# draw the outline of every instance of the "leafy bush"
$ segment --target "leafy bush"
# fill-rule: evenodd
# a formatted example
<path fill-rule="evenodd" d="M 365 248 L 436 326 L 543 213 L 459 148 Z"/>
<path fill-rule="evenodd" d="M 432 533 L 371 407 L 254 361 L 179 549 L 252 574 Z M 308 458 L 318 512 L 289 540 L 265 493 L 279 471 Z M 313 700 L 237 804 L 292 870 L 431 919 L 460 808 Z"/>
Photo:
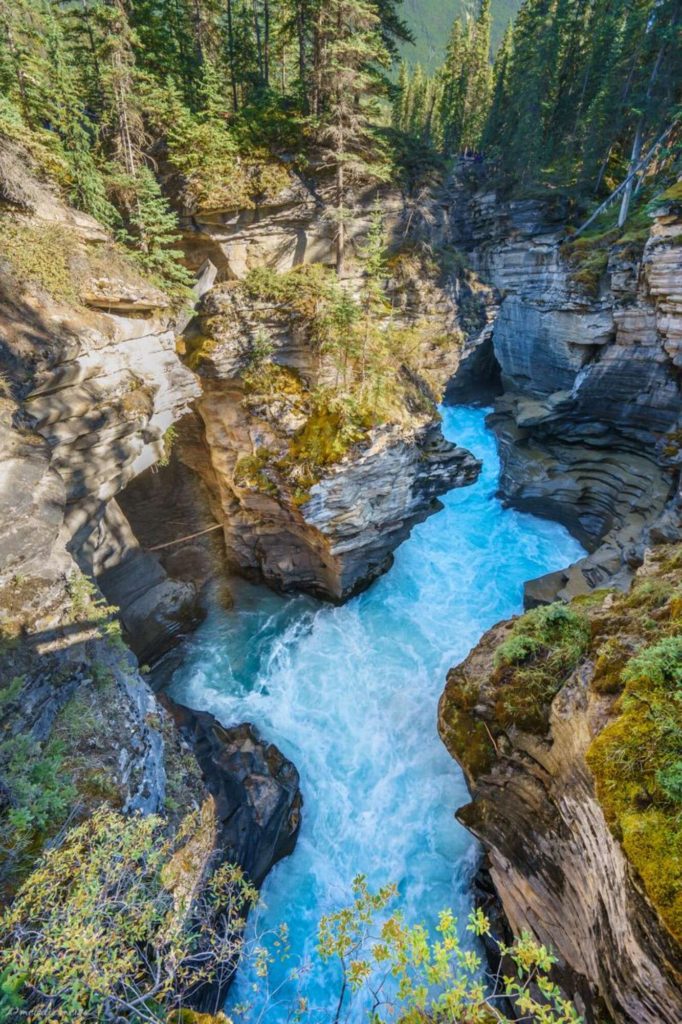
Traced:
<path fill-rule="evenodd" d="M 84 824 L 70 831 L 62 846 L 49 851 L 0 919 L 0 939 L 3 951 L 0 963 L 0 1012 L 17 1022 L 51 1021 L 55 1024 L 96 1024 L 107 1021 L 164 1022 L 170 1009 L 182 1007 L 187 988 L 229 974 L 243 945 L 242 928 L 246 908 L 258 896 L 239 870 L 228 865 L 215 870 L 199 899 L 193 898 L 198 875 L 202 870 L 202 830 L 213 833 L 198 813 L 188 816 L 175 837 L 166 838 L 164 821 L 157 817 L 124 816 L 102 809 Z"/>
<path fill-rule="evenodd" d="M 0 919 L 0 1021 L 31 1024 L 48 1019 L 57 1024 L 219 1024 L 224 1018 L 203 1017 L 185 1006 L 186 992 L 201 982 L 225 982 L 240 955 L 254 968 L 261 1020 L 267 1019 L 267 1008 L 282 1005 L 282 992 L 269 984 L 272 963 L 291 958 L 285 924 L 278 929 L 270 946 L 263 936 L 248 944 L 244 937 L 244 914 L 258 896 L 238 869 L 225 864 L 205 880 L 203 873 L 213 834 L 203 811 L 188 816 L 175 836 L 169 839 L 159 817 L 126 817 L 100 810 L 88 822 L 70 831 L 61 847 L 49 851 Z M 580 1024 L 579 1016 L 548 976 L 557 958 L 525 932 L 510 947 L 493 939 L 487 917 L 479 910 L 470 915 L 467 927 L 473 943 L 462 944 L 456 920 L 448 910 L 441 913 L 435 942 L 422 925 L 408 926 L 399 913 L 387 913 L 397 888 L 390 884 L 373 893 L 362 875 L 353 880 L 353 902 L 321 918 L 318 933 L 319 960 L 338 967 L 336 1021 L 359 994 L 374 996 L 369 1018 L 376 1024 L 392 1020 L 479 1024 L 523 1022 L 539 1024 Z M 298 989 L 291 1003 L 292 1018 L 303 1024 L 319 1019 L 305 992 L 308 963 L 288 965 L 288 975 Z M 486 980 L 475 941 L 485 936 L 514 967 L 512 976 Z M 235 1009 L 235 1019 L 254 1020 L 248 1001 Z M 504 1013 L 502 1000 L 510 1000 L 517 1012 L 510 1018 Z"/>
<path fill-rule="evenodd" d="M 587 649 L 589 638 L 589 626 L 585 616 L 560 602 L 530 610 L 515 622 L 509 638 L 500 645 L 495 654 L 496 716 L 498 723 L 504 727 L 512 725 L 530 732 L 544 732 L 548 723 L 549 707 L 552 700 Z"/>
<path fill-rule="evenodd" d="M 299 1009 L 294 1018 L 304 1024 L 309 1020 L 345 1019 L 355 997 L 364 996 L 368 1005 L 368 1020 L 375 1024 L 391 1021 L 449 1024 L 509 1024 L 513 1021 L 541 1024 L 580 1024 L 581 1018 L 547 976 L 557 959 L 526 932 L 509 947 L 492 938 L 489 921 L 480 910 L 470 914 L 466 930 L 472 937 L 471 945 L 462 943 L 456 919 L 449 910 L 441 912 L 435 941 L 423 925 L 407 925 L 399 913 L 387 914 L 397 889 L 390 884 L 373 893 L 362 875 L 354 878 L 352 903 L 322 917 L 318 931 L 318 954 L 323 962 L 338 966 L 338 998 L 335 1017 L 318 1018 L 305 993 L 306 966 L 296 967 L 289 973 L 300 989 L 292 1004 Z M 475 942 L 484 935 L 514 967 L 514 975 L 499 979 L 485 978 Z M 268 970 L 276 955 L 262 947 L 256 951 L 261 988 L 266 993 L 265 1010 L 261 1010 L 263 992 L 258 993 L 260 1019 L 267 1020 L 267 1008 L 278 1000 L 278 989 L 269 990 Z M 519 1012 L 508 1018 L 500 1003 L 508 998 Z M 239 1010 L 239 1018 L 248 1024 L 251 1009 L 248 1003 Z M 288 945 L 279 938 L 274 945 L 288 955 Z M 337 992 L 328 994 L 336 1001 Z"/>

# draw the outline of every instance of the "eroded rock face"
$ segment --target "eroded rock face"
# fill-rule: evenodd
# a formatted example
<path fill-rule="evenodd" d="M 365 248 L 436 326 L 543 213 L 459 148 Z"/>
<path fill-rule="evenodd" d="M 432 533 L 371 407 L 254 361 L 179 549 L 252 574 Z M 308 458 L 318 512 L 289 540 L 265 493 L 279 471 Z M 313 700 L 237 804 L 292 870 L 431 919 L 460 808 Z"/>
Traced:
<path fill-rule="evenodd" d="M 301 800 L 296 769 L 248 727 L 225 731 L 205 716 L 190 729 L 185 711 L 186 740 L 160 706 L 120 633 L 120 619 L 141 661 L 151 660 L 193 621 L 197 588 L 209 574 L 205 549 L 201 572 L 186 549 L 168 555 L 178 571 L 170 577 L 157 555 L 143 550 L 116 498 L 131 480 L 148 477 L 137 498 L 126 499 L 148 545 L 206 527 L 206 503 L 184 476 L 174 480 L 183 498 L 158 526 L 173 493 L 173 480 L 156 490 L 146 471 L 168 452 L 163 434 L 185 414 L 200 391 L 197 379 L 175 354 L 176 323 L 167 309 L 168 299 L 119 259 L 109 277 L 102 272 L 101 247 L 112 243 L 98 223 L 69 209 L 20 162 L 0 153 L 0 183 L 5 199 L 25 217 L 16 230 L 38 239 L 45 223 L 66 232 L 77 294 L 57 298 L 36 280 L 20 278 L 10 260 L 0 266 L 0 312 L 3 371 L 0 405 L 0 682 L 3 712 L 0 733 L 0 887 L 5 900 L 29 873 L 46 842 L 105 803 L 121 811 L 164 814 L 171 832 L 193 811 L 199 812 L 188 846 L 184 884 L 199 894 L 216 865 L 234 857 L 259 885 L 273 862 L 292 850 L 297 836 Z M 7 811 L 16 805 L 18 758 L 22 772 L 41 771 L 45 787 L 63 787 L 47 821 L 27 826 L 30 844 L 6 843 Z M 229 978 L 234 965 L 226 963 L 220 977 Z M 139 515 L 147 497 L 154 507 Z"/>
<path fill-rule="evenodd" d="M 30 486 L 26 474 L 39 472 L 39 458 L 21 462 L 21 479 L 6 478 L 6 522 L 28 525 L 27 501 L 38 502 L 44 512 L 36 514 L 36 523 L 43 523 L 45 515 L 65 532 L 63 539 L 83 570 L 95 577 L 110 571 L 114 584 L 108 597 L 120 607 L 122 620 L 146 661 L 174 641 L 180 622 L 197 621 L 196 594 L 190 584 L 171 581 L 154 556 L 144 556 L 114 498 L 132 479 L 163 457 L 165 432 L 185 413 L 200 391 L 196 379 L 174 352 L 177 327 L 167 296 L 143 277 L 115 248 L 106 232 L 95 220 L 66 206 L 47 185 L 32 177 L 10 145 L 0 168 L 5 190 L 18 197 L 12 223 L 20 244 L 39 245 L 41 231 L 57 232 L 66 257 L 57 297 L 36 280 L 24 280 L 17 275 L 10 255 L 0 276 L 0 319 L 3 326 L 0 350 L 4 371 L 21 403 L 13 418 L 33 436 L 34 453 L 41 438 L 50 469 Z M 7 552 L 8 564 L 23 559 L 21 537 L 15 537 L 16 550 Z M 129 586 L 115 584 L 115 568 L 126 563 L 119 573 L 128 576 Z M 60 495 L 40 493 L 48 485 Z M 108 592 L 108 580 L 102 577 L 102 586 Z"/>
<path fill-rule="evenodd" d="M 515 724 L 513 704 L 501 692 L 506 680 L 495 657 L 514 623 L 502 623 L 490 630 L 462 664 L 451 670 L 439 707 L 439 732 L 447 748 L 464 768 L 472 801 L 457 812 L 459 820 L 482 841 L 497 892 L 513 932 L 527 928 L 559 953 L 558 980 L 591 1022 L 603 1019 L 602 1008 L 618 1024 L 673 1024 L 682 1018 L 682 951 L 618 839 L 618 830 L 600 802 L 589 760 L 590 747 L 619 710 L 618 663 L 613 650 L 626 660 L 643 640 L 633 638 L 632 625 L 641 616 L 645 638 L 647 609 L 625 599 L 609 597 L 588 607 L 593 636 L 584 657 L 550 702 L 547 728 L 526 729 Z M 658 585 L 655 564 L 642 570 L 643 603 Z M 649 806 L 642 795 L 642 811 Z M 670 559 L 670 551 L 658 557 Z"/>
<path fill-rule="evenodd" d="M 334 190 L 331 184 L 292 176 L 289 186 L 251 208 L 243 210 L 225 209 L 198 210 L 182 218 L 183 244 L 190 265 L 197 268 L 208 258 L 216 267 L 221 281 L 243 279 L 251 268 L 267 266 L 281 272 L 305 263 L 335 264 L 334 242 L 336 227 L 331 211 L 334 207 Z M 376 189 L 368 188 L 358 194 L 356 208 L 348 221 L 346 231 L 350 248 L 366 234 L 370 221 L 370 211 L 376 195 Z M 382 206 L 389 230 L 401 220 L 404 212 L 404 204 L 399 192 L 382 193 Z"/>
<path fill-rule="evenodd" d="M 580 593 L 617 576 L 626 584 L 631 564 L 641 560 L 641 538 L 663 511 L 676 486 L 677 433 L 682 411 L 678 370 L 682 332 L 682 304 L 680 300 L 682 211 L 671 202 L 659 210 L 647 242 L 615 245 L 604 259 L 604 274 L 590 288 L 580 277 L 581 259 L 562 248 L 566 210 L 533 201 L 499 203 L 495 193 L 477 193 L 473 197 L 456 188 L 451 212 L 453 236 L 469 253 L 473 265 L 499 289 L 503 297 L 493 334 L 494 354 L 501 373 L 503 395 L 497 401 L 491 423 L 501 441 L 503 495 L 515 506 L 565 522 L 591 553 L 568 573 L 536 582 L 528 589 L 528 602 Z"/>
<path fill-rule="evenodd" d="M 240 866 L 255 885 L 260 886 L 272 865 L 293 851 L 300 827 L 302 800 L 297 769 L 275 746 L 264 741 L 249 722 L 225 728 L 209 713 L 190 710 L 164 697 L 164 701 L 181 731 L 194 750 L 215 803 L 220 847 L 226 861 Z"/>
<path fill-rule="evenodd" d="M 443 387 L 457 363 L 457 345 L 426 344 L 424 377 L 405 378 L 413 396 L 399 421 L 371 428 L 341 456 L 328 463 L 313 482 L 296 483 L 305 469 L 305 458 L 291 455 L 303 427 L 316 415 L 311 396 L 316 386 L 334 379 L 335 369 L 306 337 L 305 329 L 276 305 L 246 299 L 240 286 L 227 285 L 208 294 L 198 319 L 186 336 L 192 362 L 202 379 L 203 394 L 197 405 L 208 455 L 202 457 L 191 437 L 189 452 L 181 456 L 201 475 L 212 497 L 213 513 L 223 523 L 227 560 L 241 572 L 261 578 L 279 590 L 302 589 L 329 600 L 343 600 L 364 587 L 390 565 L 393 549 L 407 537 L 412 526 L 437 508 L 436 497 L 451 488 L 473 482 L 481 468 L 471 454 L 444 440 L 435 412 L 430 382 L 440 380 Z M 254 383 L 252 355 L 260 333 L 265 330 L 273 347 L 272 362 L 267 368 L 267 387 Z"/>

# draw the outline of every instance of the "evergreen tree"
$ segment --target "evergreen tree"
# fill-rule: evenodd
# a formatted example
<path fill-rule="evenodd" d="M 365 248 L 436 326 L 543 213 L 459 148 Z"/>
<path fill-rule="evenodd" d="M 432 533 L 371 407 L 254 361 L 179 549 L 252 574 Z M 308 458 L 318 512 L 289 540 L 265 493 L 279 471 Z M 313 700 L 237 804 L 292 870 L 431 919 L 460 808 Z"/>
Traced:
<path fill-rule="evenodd" d="M 333 168 L 335 181 L 336 267 L 338 276 L 343 275 L 346 237 L 345 226 L 348 215 L 346 204 L 348 186 L 359 181 L 384 180 L 387 174 L 387 162 L 375 129 L 378 98 L 386 95 L 386 85 L 378 70 L 389 65 L 390 61 L 380 30 L 380 20 L 374 5 L 367 0 L 326 0 L 319 13 L 318 67 L 319 83 L 319 117 L 317 123 L 317 135 L 327 167 Z"/>

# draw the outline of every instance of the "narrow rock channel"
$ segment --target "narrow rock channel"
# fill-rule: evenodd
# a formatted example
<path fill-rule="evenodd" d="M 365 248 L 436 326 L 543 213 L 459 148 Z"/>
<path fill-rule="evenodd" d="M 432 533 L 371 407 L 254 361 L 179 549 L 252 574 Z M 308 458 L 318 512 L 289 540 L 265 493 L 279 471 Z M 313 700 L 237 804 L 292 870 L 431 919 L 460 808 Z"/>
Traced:
<path fill-rule="evenodd" d="M 293 856 L 281 862 L 267 878 L 262 895 L 267 906 L 252 918 L 250 928 L 269 931 L 282 922 L 288 923 L 293 957 L 275 973 L 275 984 L 303 957 L 312 961 L 306 992 L 314 1006 L 326 1006 L 336 988 L 315 959 L 315 934 L 320 915 L 346 900 L 352 878 L 362 871 L 373 885 L 395 881 L 405 918 L 434 925 L 439 909 L 453 907 L 463 926 L 471 901 L 470 882 L 477 855 L 473 839 L 455 820 L 452 812 L 468 799 L 463 778 L 441 744 L 436 731 L 436 706 L 448 668 L 463 658 L 485 630 L 497 621 L 522 609 L 523 581 L 566 565 L 583 554 L 580 545 L 559 525 L 504 508 L 495 495 L 499 471 L 495 439 L 485 427 L 485 410 L 453 406 L 443 410 L 445 435 L 484 460 L 478 483 L 445 495 L 442 511 L 414 529 L 411 538 L 397 551 L 394 567 L 367 591 L 340 608 L 329 607 L 306 597 L 284 598 L 257 586 L 240 585 L 233 612 L 216 607 L 184 648 L 182 662 L 171 680 L 170 695 L 193 708 L 211 711 L 223 724 L 250 720 L 299 767 L 304 800 L 302 832 Z M 248 976 L 238 978 L 230 997 L 231 1010 L 249 998 Z M 272 1024 L 288 1019 L 287 991 L 283 991 L 281 1010 L 270 1005 L 264 1018 Z"/>

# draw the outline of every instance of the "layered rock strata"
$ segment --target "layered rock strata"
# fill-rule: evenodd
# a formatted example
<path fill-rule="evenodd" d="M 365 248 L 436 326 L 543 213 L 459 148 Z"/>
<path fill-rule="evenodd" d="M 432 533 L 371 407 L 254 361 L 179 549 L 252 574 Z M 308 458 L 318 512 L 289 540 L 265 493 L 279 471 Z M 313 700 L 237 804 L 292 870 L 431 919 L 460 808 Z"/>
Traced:
<path fill-rule="evenodd" d="M 119 618 L 141 659 L 156 657 L 180 631 L 196 620 L 196 589 L 209 570 L 170 559 L 168 574 L 157 555 L 144 551 L 115 498 L 160 460 L 167 462 L 175 422 L 185 414 L 200 391 L 196 379 L 174 352 L 178 322 L 166 296 L 142 276 L 95 221 L 68 208 L 48 186 L 30 174 L 30 161 L 9 146 L 0 155 L 0 184 L 7 204 L 0 221 L 4 245 L 0 278 L 2 376 L 0 391 L 0 691 L 3 714 L 0 735 L 0 880 L 5 901 L 31 870 L 46 845 L 104 803 L 121 811 L 162 814 L 170 833 L 198 817 L 188 838 L 188 886 L 199 895 L 214 868 L 229 856 L 260 882 L 273 862 L 294 848 L 301 802 L 295 768 L 247 727 L 235 731 L 233 747 L 214 759 L 197 757 L 189 741 L 202 745 L 195 728 L 184 737 L 156 699 L 122 635 Z M 208 513 L 186 480 L 187 501 L 202 526 Z M 280 789 L 285 795 L 285 811 L 271 797 Z M 153 514 L 159 519 L 166 515 L 160 499 Z M 50 246 L 50 258 L 42 261 L 40 245 Z M 227 835 L 237 820 L 240 835 Z"/>
<path fill-rule="evenodd" d="M 559 201 L 553 206 L 534 201 L 501 202 L 493 192 L 470 194 L 458 187 L 453 196 L 450 227 L 454 238 L 468 253 L 473 266 L 500 290 L 502 302 L 491 340 L 503 390 L 490 421 L 500 440 L 502 461 L 501 492 L 515 506 L 565 522 L 591 554 L 570 571 L 531 584 L 526 591 L 530 603 L 583 592 L 619 575 L 625 585 L 634 564 L 641 560 L 642 538 L 662 514 L 676 487 L 679 419 L 682 411 L 679 382 L 682 335 L 682 305 L 680 301 L 682 214 L 679 202 L 662 200 L 650 232 L 639 229 L 630 237 L 572 243 L 565 241 L 566 210 Z"/>
<path fill-rule="evenodd" d="M 655 652 L 674 650 L 679 632 L 680 549 L 662 549 L 648 556 L 631 594 L 574 602 L 567 614 L 588 624 L 579 648 L 566 662 L 552 662 L 568 621 L 565 611 L 553 616 L 555 633 L 542 648 L 536 623 L 524 633 L 534 638 L 534 653 L 520 651 L 519 638 L 525 619 L 502 623 L 490 630 L 462 664 L 451 670 L 439 708 L 439 730 L 444 743 L 464 769 L 472 801 L 457 812 L 460 821 L 481 840 L 505 914 L 514 933 L 530 927 L 538 939 L 558 951 L 558 979 L 590 1021 L 608 1019 L 629 1024 L 672 1024 L 682 1018 L 682 960 L 681 939 L 682 875 L 679 869 L 673 792 L 660 788 L 665 757 L 642 708 L 638 718 L 642 738 L 629 740 L 634 728 L 620 716 L 632 714 L 633 679 L 651 701 L 652 675 L 647 680 L 634 658 L 646 650 L 647 672 L 653 673 Z M 531 687 L 549 657 L 551 684 L 543 696 Z M 669 729 L 680 717 L 669 689 Z M 666 676 L 661 676 L 660 700 L 665 700 Z"/>
<path fill-rule="evenodd" d="M 343 600 L 369 583 L 390 565 L 394 548 L 406 538 L 412 526 L 437 508 L 437 495 L 475 480 L 480 466 L 471 454 L 444 440 L 433 403 L 438 379 L 444 384 L 456 362 L 457 352 L 432 340 L 425 343 L 423 376 L 414 375 L 405 367 L 394 370 L 412 396 L 398 419 L 362 430 L 362 436 L 310 478 L 299 442 L 315 426 L 325 443 L 325 432 L 336 431 L 333 408 L 326 413 L 313 405 L 315 388 L 333 379 L 334 370 L 284 308 L 246 299 L 241 286 L 227 285 L 213 290 L 205 299 L 200 316 L 185 337 L 191 360 L 202 380 L 202 395 L 197 405 L 210 458 L 197 457 L 196 439 L 185 457 L 202 476 L 211 494 L 213 513 L 223 525 L 228 562 L 235 567 L 282 590 L 301 589 L 331 600 Z M 274 349 L 266 366 L 254 367 L 254 353 L 264 330 Z"/>

